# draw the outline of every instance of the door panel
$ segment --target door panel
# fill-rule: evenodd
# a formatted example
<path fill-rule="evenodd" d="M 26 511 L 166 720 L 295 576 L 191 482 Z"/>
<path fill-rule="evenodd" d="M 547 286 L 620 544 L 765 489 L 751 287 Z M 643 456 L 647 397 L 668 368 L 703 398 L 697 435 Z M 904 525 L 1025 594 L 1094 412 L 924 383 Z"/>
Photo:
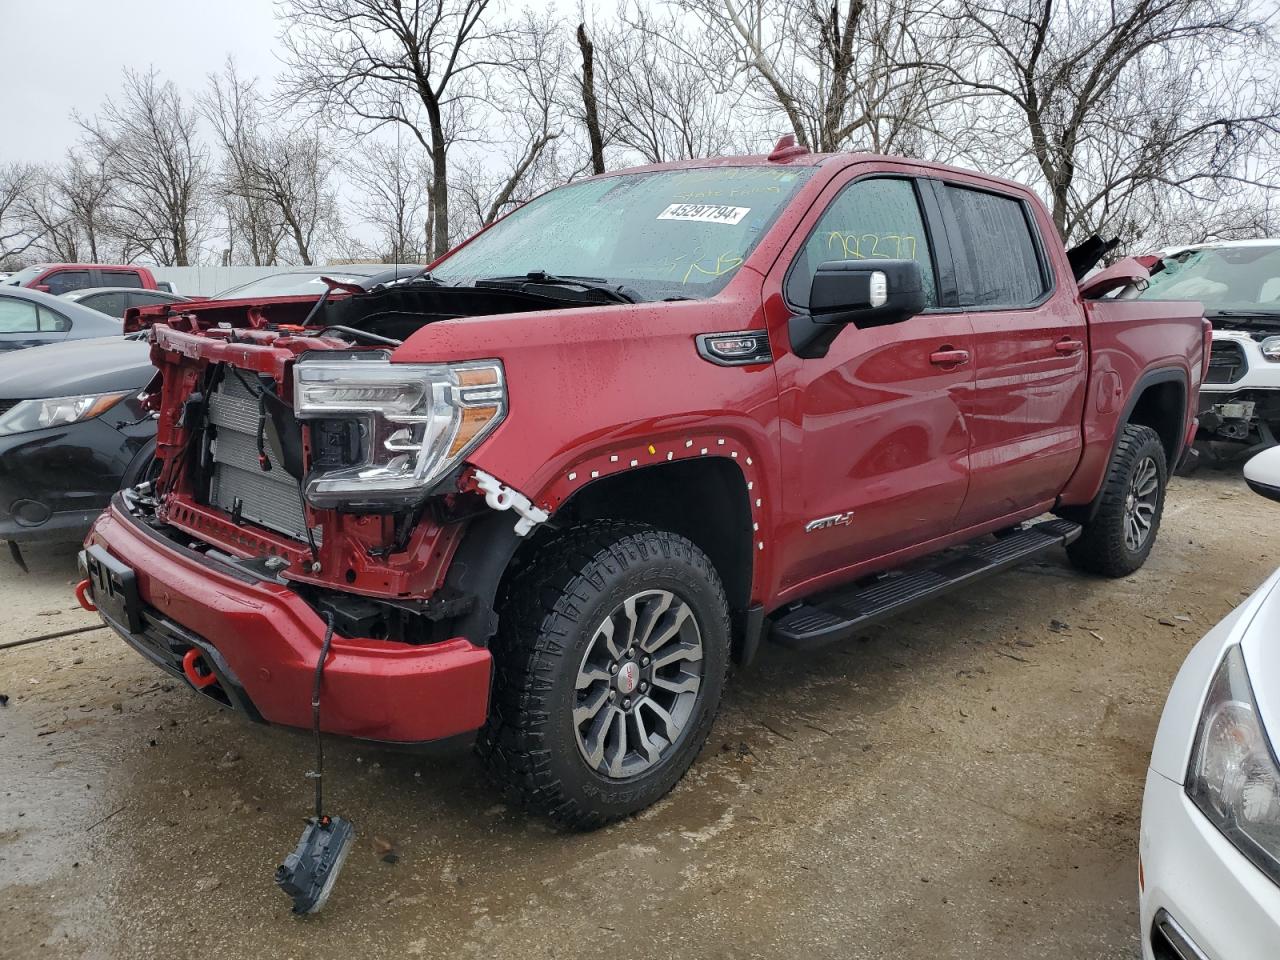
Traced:
<path fill-rule="evenodd" d="M 847 329 L 838 337 L 826 358 L 802 361 L 792 388 L 801 418 L 799 481 L 804 510 L 787 564 L 785 587 L 943 535 L 952 529 L 969 485 L 969 439 L 964 413 L 972 393 L 973 364 L 934 365 L 929 358 L 940 349 L 974 351 L 967 317 L 960 313 L 924 314 L 899 324 L 867 330 Z M 831 517 L 840 519 L 806 532 L 806 525 Z"/>
<path fill-rule="evenodd" d="M 793 310 L 803 310 L 813 272 L 820 261 L 841 259 L 914 258 L 921 264 L 928 306 L 925 313 L 897 324 L 862 330 L 847 325 L 822 358 L 800 359 L 789 353 L 778 366 L 783 415 L 797 429 L 783 438 L 784 471 L 788 479 L 788 526 L 780 542 L 781 588 L 786 589 L 951 531 L 968 486 L 968 431 L 965 414 L 972 391 L 974 342 L 964 311 L 939 309 L 935 246 L 922 216 L 914 180 L 877 176 L 845 185 L 831 200 L 797 249 L 785 286 Z"/>
<path fill-rule="evenodd" d="M 975 345 L 975 382 L 970 417 L 970 487 L 958 522 L 965 527 L 1054 499 L 1077 465 L 1082 448 L 1081 421 L 1087 380 L 1088 332 L 1073 290 L 1053 290 L 1030 207 L 1017 198 L 950 185 L 944 191 L 951 200 L 952 229 L 959 228 L 961 256 L 957 262 L 962 300 L 968 307 Z"/>

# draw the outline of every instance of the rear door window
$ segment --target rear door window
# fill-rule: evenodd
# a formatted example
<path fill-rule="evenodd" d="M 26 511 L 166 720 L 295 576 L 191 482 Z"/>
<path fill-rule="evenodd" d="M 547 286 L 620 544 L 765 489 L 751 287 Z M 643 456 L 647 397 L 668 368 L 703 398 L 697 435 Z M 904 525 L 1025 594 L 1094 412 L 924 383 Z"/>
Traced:
<path fill-rule="evenodd" d="M 31 302 L 14 298 L 0 297 L 0 334 L 33 333 L 39 330 L 37 306 Z"/>
<path fill-rule="evenodd" d="M 123 292 L 106 292 L 90 295 L 81 299 L 80 304 L 114 317 L 122 317 L 126 304 L 126 298 L 130 295 Z"/>
<path fill-rule="evenodd" d="M 937 286 L 931 249 L 914 183 L 909 179 L 877 177 L 857 181 L 844 188 L 823 213 L 793 264 L 786 282 L 787 300 L 798 306 L 807 307 L 813 278 L 819 265 L 825 262 L 854 259 L 914 259 L 920 266 L 927 308 L 938 306 Z"/>
<path fill-rule="evenodd" d="M 54 295 L 59 295 L 74 290 L 81 289 L 91 286 L 91 272 L 87 270 L 62 270 L 52 274 L 42 282 L 49 287 L 48 292 Z"/>
<path fill-rule="evenodd" d="M 143 288 L 143 283 L 137 271 L 113 271 L 105 270 L 100 272 L 102 277 L 101 286 Z"/>
<path fill-rule="evenodd" d="M 964 306 L 998 308 L 1031 306 L 1048 291 L 1047 278 L 1027 205 L 1020 199 L 986 191 L 947 185 L 946 194 L 961 232 L 960 242 L 952 244 L 959 274 L 961 302 Z"/>

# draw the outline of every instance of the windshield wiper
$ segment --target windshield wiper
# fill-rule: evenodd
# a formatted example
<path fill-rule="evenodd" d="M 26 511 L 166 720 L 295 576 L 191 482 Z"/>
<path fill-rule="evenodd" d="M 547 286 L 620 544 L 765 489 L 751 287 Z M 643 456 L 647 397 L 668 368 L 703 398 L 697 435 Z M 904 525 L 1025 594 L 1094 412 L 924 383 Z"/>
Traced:
<path fill-rule="evenodd" d="M 475 280 L 475 286 L 497 286 L 521 289 L 527 286 L 555 286 L 576 287 L 582 290 L 600 294 L 615 303 L 639 303 L 643 298 L 639 293 L 621 284 L 612 284 L 603 278 L 574 275 L 553 275 L 543 271 L 532 271 L 524 275 L 500 276 Z"/>
<path fill-rule="evenodd" d="M 1206 317 L 1219 317 L 1237 319 L 1266 319 L 1273 320 L 1280 319 L 1280 309 L 1276 310 L 1254 309 L 1248 310 L 1226 309 L 1206 310 Z"/>

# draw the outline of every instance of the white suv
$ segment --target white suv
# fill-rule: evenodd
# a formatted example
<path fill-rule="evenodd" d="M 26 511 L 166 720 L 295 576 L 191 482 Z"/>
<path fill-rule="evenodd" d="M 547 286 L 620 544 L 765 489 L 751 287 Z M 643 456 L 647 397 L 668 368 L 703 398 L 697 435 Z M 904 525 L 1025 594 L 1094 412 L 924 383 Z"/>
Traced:
<path fill-rule="evenodd" d="M 1241 445 L 1240 454 L 1253 453 L 1280 441 L 1280 238 L 1209 243 L 1162 251 L 1163 270 L 1154 274 L 1145 289 L 1135 294 L 1138 299 L 1201 301 L 1214 328 L 1212 351 L 1200 391 L 1200 440 L 1229 441 Z"/>

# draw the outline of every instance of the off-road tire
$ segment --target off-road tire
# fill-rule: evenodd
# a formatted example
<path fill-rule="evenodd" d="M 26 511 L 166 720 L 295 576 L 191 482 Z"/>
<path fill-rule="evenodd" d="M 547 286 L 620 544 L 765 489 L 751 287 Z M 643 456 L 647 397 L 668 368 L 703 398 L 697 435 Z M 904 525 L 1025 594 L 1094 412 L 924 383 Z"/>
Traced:
<path fill-rule="evenodd" d="M 1168 472 L 1164 448 L 1159 436 L 1151 427 L 1129 424 L 1124 426 L 1106 475 L 1098 508 L 1092 519 L 1085 523 L 1082 535 L 1067 548 L 1069 559 L 1078 569 L 1113 578 L 1127 576 L 1143 566 L 1156 540 L 1168 482 Z M 1126 543 L 1127 501 L 1135 472 L 1148 458 L 1155 464 L 1157 484 L 1154 516 L 1144 540 L 1135 551 Z"/>
<path fill-rule="evenodd" d="M 511 801 L 530 813 L 545 815 L 562 828 L 591 830 L 646 808 L 670 791 L 690 766 L 710 733 L 729 662 L 730 630 L 728 608 L 720 578 L 706 555 L 685 537 L 632 523 L 597 521 L 570 528 L 542 544 L 534 558 L 514 576 L 500 603 L 498 632 L 492 644 L 495 677 L 489 718 L 475 746 L 488 772 Z M 652 767 L 626 779 L 609 778 L 591 767 L 582 753 L 572 716 L 580 667 L 601 621 L 628 597 L 645 590 L 669 590 L 690 607 L 702 640 L 701 687 L 682 733 Z"/>

